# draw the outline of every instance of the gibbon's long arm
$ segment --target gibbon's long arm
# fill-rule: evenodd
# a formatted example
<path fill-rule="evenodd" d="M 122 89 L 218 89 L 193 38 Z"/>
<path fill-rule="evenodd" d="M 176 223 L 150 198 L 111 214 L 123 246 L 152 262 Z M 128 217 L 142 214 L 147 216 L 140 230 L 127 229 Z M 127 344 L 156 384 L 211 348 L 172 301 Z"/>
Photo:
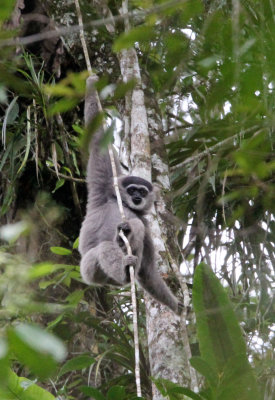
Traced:
<path fill-rule="evenodd" d="M 171 309 L 177 314 L 180 314 L 180 308 L 179 303 L 176 297 L 172 293 L 157 271 L 155 266 L 152 264 L 147 266 L 150 271 L 150 276 L 145 272 L 142 278 L 138 278 L 138 281 L 143 288 L 155 299 L 161 303 L 167 306 Z"/>
<path fill-rule="evenodd" d="M 112 188 L 113 176 L 111 164 L 108 149 L 100 147 L 100 142 L 105 133 L 102 125 L 93 135 L 89 149 L 90 153 L 87 170 L 87 181 L 89 194 L 88 201 L 92 201 L 96 204 L 102 204 L 107 201 L 110 194 L 106 188 Z M 94 118 L 98 115 L 100 110 L 99 107 L 100 106 L 97 92 L 94 85 L 98 80 L 97 75 L 88 76 L 86 83 L 86 89 L 85 100 L 84 115 L 85 125 L 87 129 Z M 121 175 L 121 170 L 115 149 L 113 149 L 115 154 L 115 161 L 118 175 Z"/>
<path fill-rule="evenodd" d="M 176 314 L 180 314 L 182 305 L 175 296 L 174 296 L 169 288 L 160 275 L 160 274 L 156 267 L 154 251 L 152 251 L 153 245 L 151 237 L 148 234 L 144 242 L 143 257 L 141 266 L 139 272 L 137 276 L 138 281 L 143 288 L 155 299 L 164 304 L 174 311 Z"/>

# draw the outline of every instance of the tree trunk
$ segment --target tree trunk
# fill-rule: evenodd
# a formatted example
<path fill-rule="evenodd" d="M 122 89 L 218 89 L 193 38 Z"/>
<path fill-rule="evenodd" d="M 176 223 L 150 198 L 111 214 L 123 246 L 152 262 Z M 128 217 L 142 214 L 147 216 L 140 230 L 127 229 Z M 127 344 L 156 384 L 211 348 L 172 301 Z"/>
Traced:
<path fill-rule="evenodd" d="M 197 381 L 193 370 L 188 361 L 191 356 L 191 352 L 185 322 L 185 314 L 181 319 L 169 310 L 147 296 L 146 306 L 147 314 L 147 328 L 150 362 L 152 372 L 152 376 L 168 379 L 181 385 L 197 389 Z M 184 296 L 184 301 L 185 306 L 189 305 L 189 297 L 188 290 L 185 283 L 179 273 L 179 261 L 180 257 L 176 234 L 176 219 L 173 218 L 170 209 L 170 205 L 161 194 L 156 204 L 156 212 L 152 215 L 155 246 L 158 253 L 158 265 L 159 269 L 164 276 L 172 272 L 181 280 L 181 290 L 179 296 Z M 161 189 L 167 192 L 170 188 L 169 172 L 165 147 L 162 123 L 158 107 L 156 102 L 151 94 L 146 97 L 147 105 L 147 111 L 151 145 L 152 174 L 155 181 Z M 154 399 L 161 399 L 163 398 L 158 391 L 154 387 Z"/>
<path fill-rule="evenodd" d="M 151 159 L 153 161 L 155 179 L 163 189 L 169 190 L 170 186 L 167 166 L 156 150 L 161 148 L 164 158 L 165 155 L 161 124 L 157 122 L 154 110 L 150 110 L 149 126 L 142 87 L 142 83 L 137 55 L 134 49 L 121 51 L 120 62 L 123 79 L 127 81 L 134 78 L 138 83 L 138 88 L 133 90 L 131 101 L 131 156 L 131 173 L 151 181 Z M 167 308 L 145 293 L 146 313 L 148 344 L 151 375 L 155 378 L 164 378 L 179 384 L 189 386 L 190 378 L 188 362 L 182 340 L 180 318 Z M 160 229 L 160 223 L 164 225 L 168 224 L 167 212 L 163 200 L 160 196 L 158 210 L 154 209 L 152 214 L 148 217 L 156 252 L 156 259 L 159 270 L 164 276 L 172 272 L 168 261 L 173 258 L 165 242 L 168 237 L 168 232 L 174 232 L 173 222 L 166 226 L 165 233 Z M 153 383 L 153 400 L 161 400 L 163 397 Z M 149 129 L 151 133 L 151 140 L 155 147 L 156 151 L 151 155 Z M 170 247 L 176 249 L 175 239 L 172 240 Z"/>

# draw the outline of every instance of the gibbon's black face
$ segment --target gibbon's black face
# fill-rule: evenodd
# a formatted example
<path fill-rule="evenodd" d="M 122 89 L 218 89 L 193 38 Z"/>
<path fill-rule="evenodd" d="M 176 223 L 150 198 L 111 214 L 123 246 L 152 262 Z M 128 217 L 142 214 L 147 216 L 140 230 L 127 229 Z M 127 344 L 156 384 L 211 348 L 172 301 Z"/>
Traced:
<path fill-rule="evenodd" d="M 151 207 L 154 200 L 153 185 L 152 187 L 151 183 L 141 178 L 133 176 L 129 176 L 121 179 L 120 185 L 122 188 L 122 197 L 123 199 L 131 209 L 138 211 L 147 211 Z"/>
<path fill-rule="evenodd" d="M 141 186 L 135 185 L 129 185 L 126 189 L 127 193 L 131 196 L 132 200 L 135 205 L 138 205 L 142 203 L 142 199 L 147 197 L 149 191 L 145 186 L 139 185 Z"/>

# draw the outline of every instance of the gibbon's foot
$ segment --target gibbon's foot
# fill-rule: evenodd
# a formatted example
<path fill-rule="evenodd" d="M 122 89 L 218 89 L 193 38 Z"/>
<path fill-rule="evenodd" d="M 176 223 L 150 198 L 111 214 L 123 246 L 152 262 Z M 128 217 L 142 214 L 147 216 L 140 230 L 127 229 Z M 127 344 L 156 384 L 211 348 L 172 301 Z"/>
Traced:
<path fill-rule="evenodd" d="M 135 269 L 136 266 L 138 261 L 138 257 L 137 257 L 133 255 L 126 255 L 125 257 L 124 255 L 123 263 L 125 267 L 126 279 L 127 282 L 130 282 L 130 266 L 131 266 Z"/>

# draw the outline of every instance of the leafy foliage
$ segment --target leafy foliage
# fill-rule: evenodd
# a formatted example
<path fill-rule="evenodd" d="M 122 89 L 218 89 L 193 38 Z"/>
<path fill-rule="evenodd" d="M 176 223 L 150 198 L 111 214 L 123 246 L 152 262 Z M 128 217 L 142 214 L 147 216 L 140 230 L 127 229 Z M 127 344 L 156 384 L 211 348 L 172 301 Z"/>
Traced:
<path fill-rule="evenodd" d="M 0 393 L 3 399 L 16 400 L 16 399 L 23 400 L 35 400 L 38 398 L 42 400 L 53 400 L 56 398 L 44 389 L 40 387 L 32 381 L 28 379 L 16 376 L 15 372 L 9 371 L 7 379 L 3 386 L 4 387 L 0 387 Z"/>
<path fill-rule="evenodd" d="M 259 399 L 258 388 L 246 355 L 246 346 L 236 317 L 227 295 L 216 277 L 209 267 L 202 263 L 196 269 L 194 278 L 193 301 L 197 322 L 197 332 L 200 348 L 201 357 L 195 357 L 191 359 L 192 366 L 205 376 L 211 388 L 211 398 L 216 399 L 230 399 L 237 390 L 239 399 Z"/>

